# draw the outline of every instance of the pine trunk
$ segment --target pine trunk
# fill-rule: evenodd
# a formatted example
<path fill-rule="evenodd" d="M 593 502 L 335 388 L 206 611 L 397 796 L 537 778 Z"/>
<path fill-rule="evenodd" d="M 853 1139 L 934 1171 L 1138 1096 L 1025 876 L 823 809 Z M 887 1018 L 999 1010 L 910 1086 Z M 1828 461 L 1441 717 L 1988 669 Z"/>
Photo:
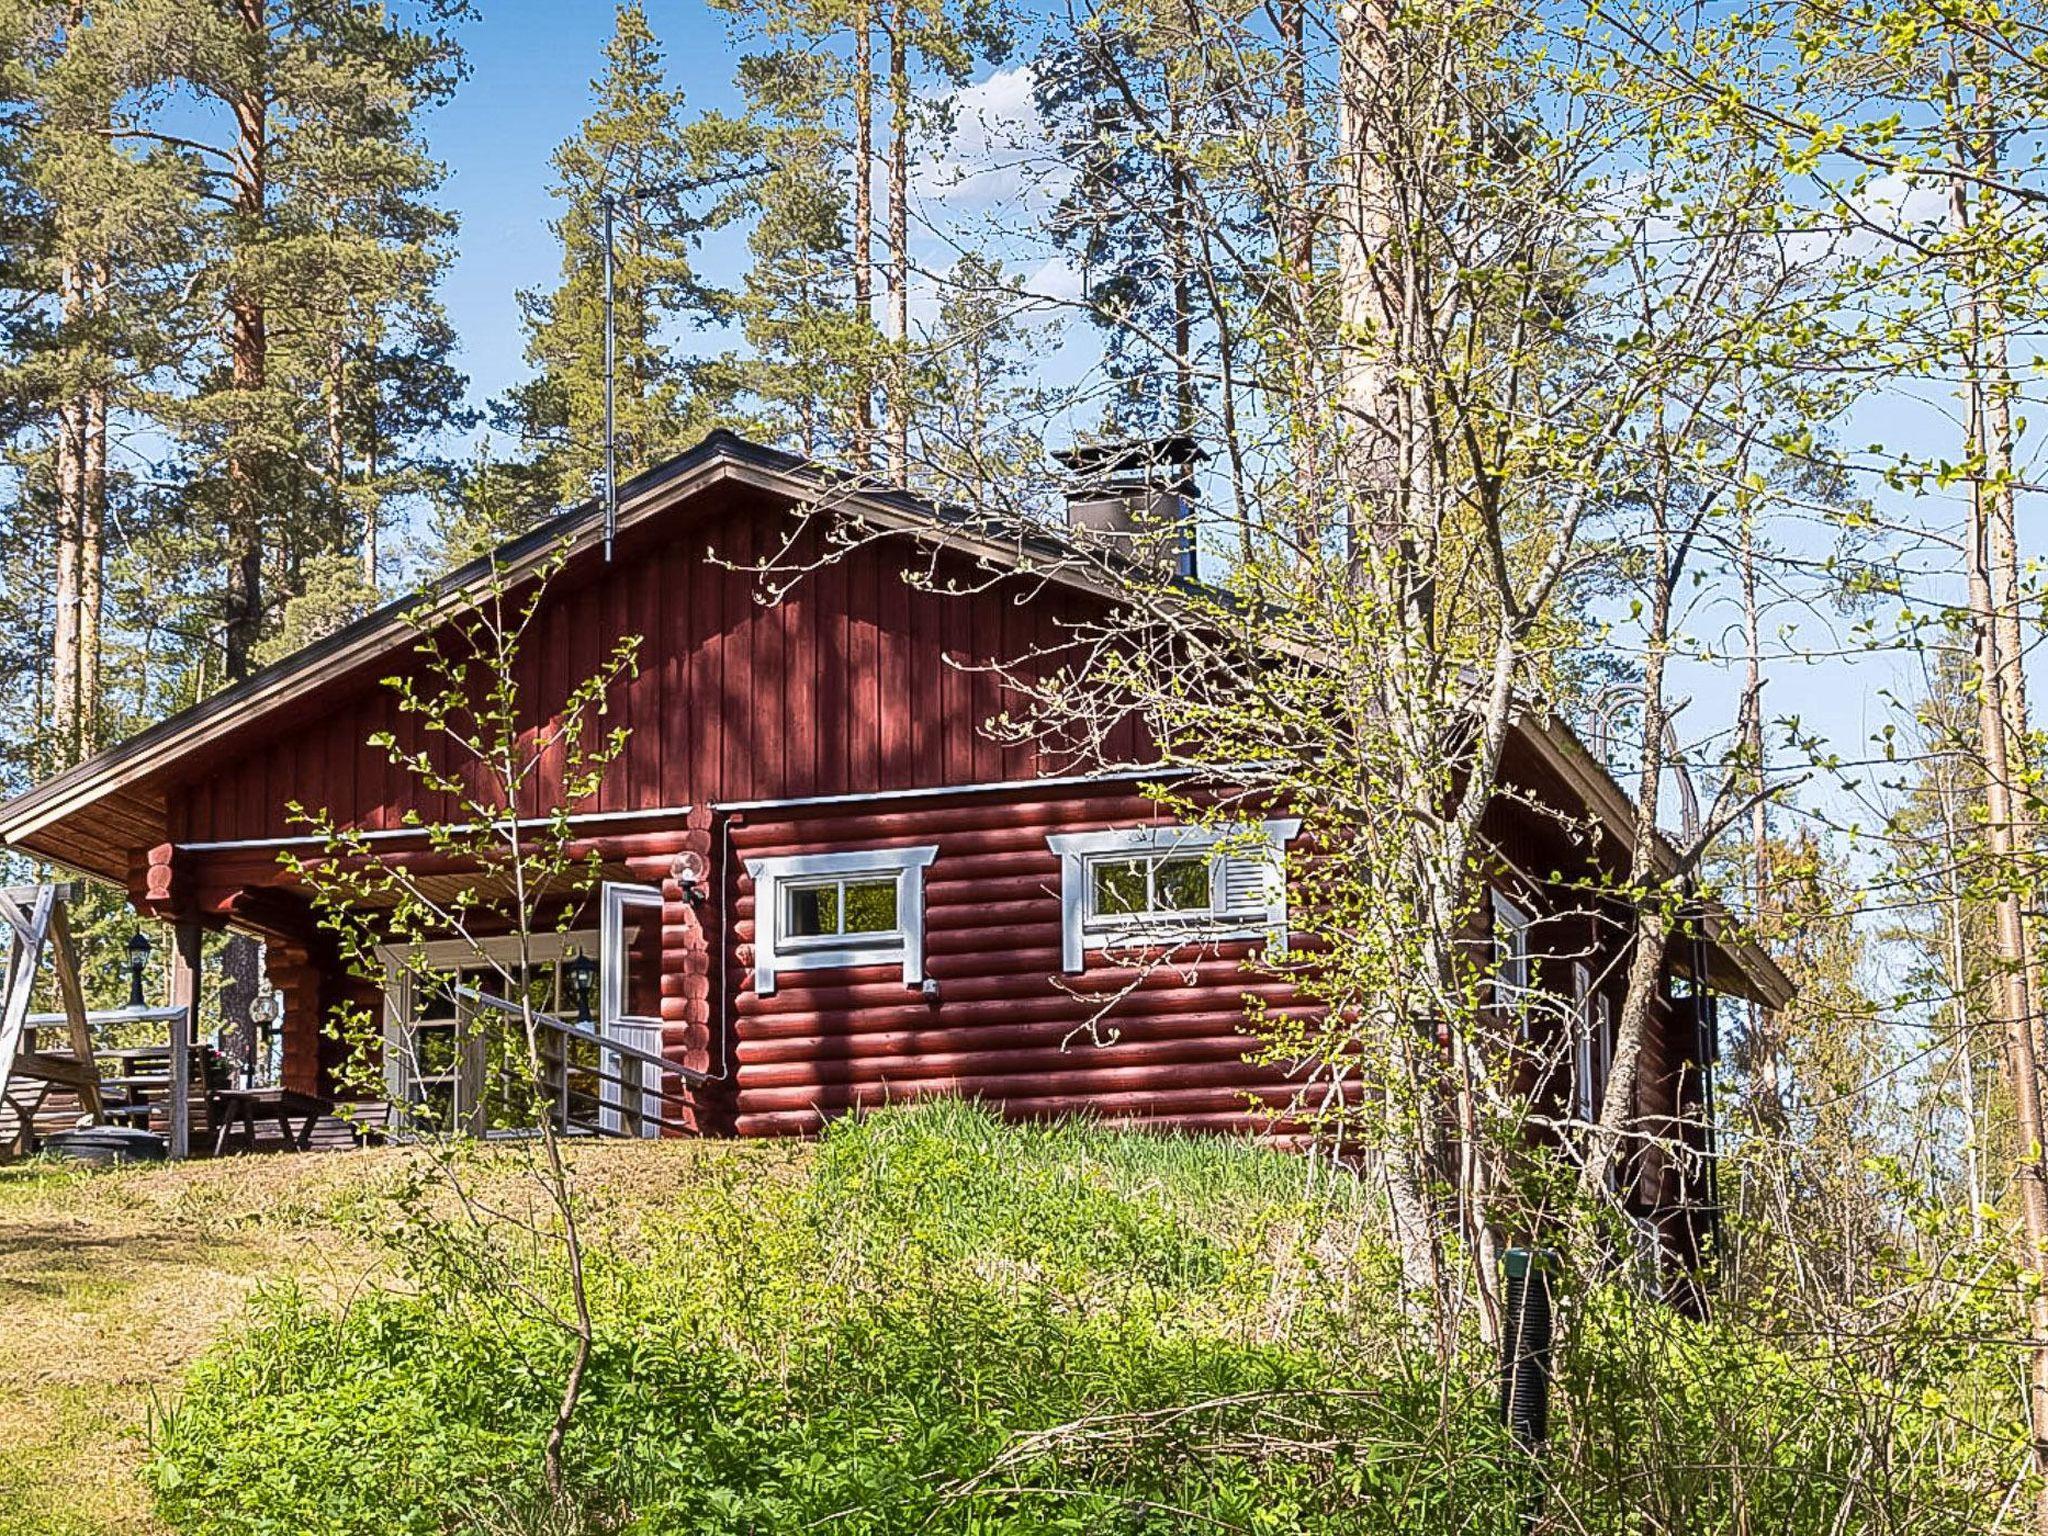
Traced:
<path fill-rule="evenodd" d="M 102 701 L 105 527 L 107 509 L 108 393 L 106 386 L 97 382 L 88 387 L 84 397 L 84 450 L 78 586 L 78 749 L 81 756 L 88 755 L 98 743 Z"/>
<path fill-rule="evenodd" d="M 86 404 L 83 392 L 72 389 L 76 358 L 68 356 L 63 394 L 58 407 L 58 428 L 55 452 L 55 514 L 51 713 L 54 758 L 60 766 L 76 761 L 79 746 L 80 610 L 85 494 Z M 85 277 L 79 262 L 67 261 L 59 275 L 59 308 L 67 354 L 75 352 L 76 329 L 85 319 Z"/>
<path fill-rule="evenodd" d="M 261 81 L 232 94 L 230 101 L 237 134 L 233 170 L 236 240 L 241 246 L 229 296 L 230 388 L 235 402 L 227 450 L 227 571 L 224 666 L 229 681 L 245 677 L 250 672 L 261 630 L 263 609 L 262 456 L 258 443 L 267 369 L 267 318 L 263 299 L 251 275 L 251 248 L 260 235 L 267 212 L 267 102 Z M 267 41 L 267 0 L 237 0 L 237 18 L 255 48 Z"/>
<path fill-rule="evenodd" d="M 872 181 L 873 157 L 873 112 L 872 15 L 865 0 L 854 9 L 854 106 L 856 123 L 853 218 L 853 305 L 862 338 L 854 385 L 853 458 L 856 469 L 865 470 L 871 467 L 873 420 L 873 381 L 865 339 L 873 322 Z"/>

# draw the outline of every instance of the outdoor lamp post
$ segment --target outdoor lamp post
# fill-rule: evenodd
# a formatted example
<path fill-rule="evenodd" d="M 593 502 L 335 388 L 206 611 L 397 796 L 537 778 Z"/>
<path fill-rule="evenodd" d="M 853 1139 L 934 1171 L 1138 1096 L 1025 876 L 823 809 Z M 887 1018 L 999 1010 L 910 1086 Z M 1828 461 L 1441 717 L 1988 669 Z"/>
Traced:
<path fill-rule="evenodd" d="M 568 978 L 576 1011 L 575 1020 L 580 1025 L 591 1024 L 591 991 L 597 968 L 597 963 L 586 954 L 579 952 L 565 964 L 564 969 Z"/>
<path fill-rule="evenodd" d="M 153 946 L 147 935 L 138 929 L 131 936 L 126 946 L 129 987 L 128 1008 L 136 1010 L 144 1009 L 143 978 Z"/>

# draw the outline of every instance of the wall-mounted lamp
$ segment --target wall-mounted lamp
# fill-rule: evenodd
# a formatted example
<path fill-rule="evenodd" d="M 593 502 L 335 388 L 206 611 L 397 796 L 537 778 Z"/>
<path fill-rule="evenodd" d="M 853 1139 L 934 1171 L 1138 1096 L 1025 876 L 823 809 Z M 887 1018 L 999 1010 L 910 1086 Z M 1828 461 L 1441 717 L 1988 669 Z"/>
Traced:
<path fill-rule="evenodd" d="M 131 936 L 126 946 L 129 992 L 128 1007 L 137 1011 L 145 1007 L 143 988 L 144 975 L 153 946 L 147 935 L 138 929 Z"/>
<path fill-rule="evenodd" d="M 592 988 L 598 967 L 594 960 L 579 951 L 565 963 L 564 970 L 570 985 L 572 997 L 576 1011 L 575 1020 L 578 1024 L 587 1025 L 592 1022 L 591 1005 Z"/>
<path fill-rule="evenodd" d="M 693 851 L 683 851 L 674 856 L 670 868 L 671 879 L 678 886 L 685 901 L 694 905 L 704 900 L 707 894 L 707 872 L 703 858 Z"/>

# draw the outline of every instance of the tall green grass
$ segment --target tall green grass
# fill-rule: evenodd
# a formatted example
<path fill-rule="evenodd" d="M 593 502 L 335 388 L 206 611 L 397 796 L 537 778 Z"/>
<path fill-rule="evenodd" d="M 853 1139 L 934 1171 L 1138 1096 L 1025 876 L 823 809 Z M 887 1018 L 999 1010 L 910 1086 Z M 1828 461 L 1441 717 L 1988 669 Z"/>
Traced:
<path fill-rule="evenodd" d="M 664 1533 L 956 1533 L 967 1536 L 1224 1531 L 1489 1536 L 1519 1532 L 1539 1488 L 1548 1529 L 1564 1532 L 1983 1533 L 2019 1448 L 1949 1428 L 1960 1369 L 1938 1358 L 1846 1373 L 1734 1326 L 1699 1327 L 1622 1290 L 1570 1298 L 1561 1344 L 1555 1443 L 1538 1462 L 1503 1441 L 1491 1354 L 1469 1339 L 1445 1363 L 1403 1323 L 1395 1267 L 1360 1188 L 1301 1159 L 1226 1140 L 1177 1140 L 1068 1124 L 1017 1128 L 964 1104 L 935 1104 L 837 1125 L 795 1179 L 756 1177 L 743 1160 L 717 1161 L 625 1245 L 595 1255 L 599 1338 L 589 1396 L 571 1446 L 577 1492 L 565 1507 L 539 1491 L 539 1452 L 568 1349 L 558 1330 L 513 1299 L 417 1274 L 417 1293 L 372 1293 L 336 1310 L 280 1289 L 195 1370 L 181 1404 L 159 1423 L 151 1471 L 164 1513 L 179 1530 L 211 1536 Z M 1880 1444 L 1857 1418 L 1880 1392 L 1888 1408 Z M 544 1291 L 558 1280 L 533 1262 L 515 1278 Z M 1895 1466 L 1882 1445 L 1925 1448 Z"/>

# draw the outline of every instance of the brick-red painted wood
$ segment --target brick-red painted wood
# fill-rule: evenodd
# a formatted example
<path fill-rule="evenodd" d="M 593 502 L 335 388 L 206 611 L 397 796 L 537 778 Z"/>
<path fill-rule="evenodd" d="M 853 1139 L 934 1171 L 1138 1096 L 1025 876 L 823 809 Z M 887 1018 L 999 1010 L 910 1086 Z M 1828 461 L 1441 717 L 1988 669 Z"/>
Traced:
<path fill-rule="evenodd" d="M 1297 1004 L 1290 985 L 1245 969 L 1252 946 L 1238 942 L 1146 971 L 1091 955 L 1082 975 L 1061 974 L 1060 862 L 1045 842 L 1049 833 L 1150 822 L 1161 812 L 1126 785 L 1042 786 L 983 798 L 762 811 L 735 818 L 728 832 L 738 859 L 820 850 L 932 843 L 939 850 L 925 874 L 925 971 L 939 986 L 936 1001 L 907 988 L 893 965 L 784 972 L 769 997 L 753 990 L 754 890 L 741 879 L 731 912 L 736 1125 L 743 1134 L 809 1131 L 843 1109 L 948 1093 L 982 1098 L 1013 1114 L 1082 1113 L 1165 1125 L 1263 1127 L 1293 1091 L 1280 1070 L 1248 1060 L 1259 1044 L 1246 1030 L 1245 999 L 1251 995 L 1280 1010 Z"/>
<path fill-rule="evenodd" d="M 1059 866 L 1044 842 L 1050 832 L 1154 823 L 1163 813 L 1127 782 L 750 810 L 723 821 L 713 804 L 821 795 L 856 796 L 1070 774 L 1087 768 L 1050 749 L 993 740 L 983 725 L 1022 702 L 1006 694 L 995 670 L 1034 653 L 1046 667 L 1068 663 L 1093 601 L 1057 585 L 1000 580 L 953 554 L 939 559 L 936 584 L 985 589 L 966 597 L 905 585 L 901 571 L 927 565 L 906 535 L 883 540 L 820 568 L 766 605 L 749 565 L 783 548 L 788 512 L 756 493 L 727 485 L 628 532 L 609 567 L 587 556 L 560 577 L 538 612 L 519 674 L 535 738 L 553 734 L 552 708 L 629 633 L 643 636 L 636 666 L 592 731 L 625 726 L 629 744 L 586 809 L 658 814 L 593 833 L 589 846 L 665 892 L 657 999 L 668 1053 L 713 1080 L 688 1094 L 687 1123 L 702 1131 L 804 1132 L 842 1109 L 940 1093 L 980 1093 L 1018 1115 L 1078 1112 L 1191 1129 L 1246 1128 L 1294 1091 L 1279 1070 L 1246 1061 L 1245 999 L 1283 1010 L 1298 1004 L 1288 984 L 1244 969 L 1247 946 L 1143 975 L 1093 959 L 1081 977 L 1059 976 Z M 208 915 L 244 917 L 243 892 L 283 882 L 270 851 L 191 848 L 193 844 L 289 836 L 288 798 L 370 831 L 451 812 L 367 740 L 380 729 L 447 764 L 454 762 L 378 680 L 413 661 L 402 648 L 286 709 L 239 724 L 136 793 L 164 796 L 164 823 L 179 848 L 180 891 Z M 752 992 L 753 891 L 740 863 L 747 855 L 929 843 L 941 850 L 927 874 L 926 972 L 940 987 L 936 1002 L 905 989 L 893 967 L 787 973 L 771 998 Z M 1591 869 L 1614 874 L 1626 852 L 1584 824 L 1503 800 L 1487 818 L 1502 878 L 1525 890 L 1557 887 L 1539 910 L 1582 906 L 1566 889 Z M 1697 1090 L 1689 1037 L 1665 1009 L 1648 1058 L 1642 1112 L 1665 1116 Z M 1521 747 L 1511 745 L 1506 774 L 1527 795 L 1573 812 L 1574 795 Z M 714 871 L 708 899 L 692 904 L 668 877 L 670 858 L 687 849 Z M 522 813 L 545 811 L 560 798 L 565 753 L 548 750 Z M 1638 1155 L 1644 1189 L 1672 1199 L 1678 1176 L 1652 1148 Z M 160 836 L 140 807 L 127 866 L 140 872 Z M 1142 760 L 1141 723 L 1130 718 L 1109 733 L 1117 760 Z M 1584 919 L 1608 963 L 1618 954 L 1624 925 Z M 321 991 L 296 951 L 279 961 L 297 995 Z M 297 1081 L 319 1060 L 302 1045 L 291 1059 Z M 313 1010 L 294 999 L 293 1026 L 312 1027 Z M 807 537 L 789 552 L 797 563 L 818 553 Z M 1553 1099 L 1566 1090 L 1554 1077 L 1533 1087 Z"/>
<path fill-rule="evenodd" d="M 547 596 L 519 670 L 528 705 L 551 710 L 577 682 L 595 672 L 621 635 L 641 635 L 637 674 L 621 681 L 595 730 L 626 727 L 629 745 L 586 810 L 602 811 L 918 787 L 1064 771 L 1034 749 L 991 742 L 979 727 L 1010 704 L 991 669 L 1010 660 L 1027 630 L 1079 617 L 1082 598 L 1042 586 L 1025 609 L 1008 600 L 1026 587 L 1012 582 L 979 597 L 951 597 L 906 586 L 900 572 L 916 565 L 907 536 L 875 543 L 801 580 L 778 605 L 758 602 L 754 575 L 735 567 L 773 555 L 787 531 L 787 514 L 746 492 L 715 491 L 622 542 L 612 566 L 578 563 Z M 441 767 L 457 766 L 444 741 L 422 732 L 416 716 L 400 715 L 380 678 L 411 659 L 401 655 L 326 690 L 320 700 L 248 722 L 212 749 L 192 755 L 165 793 L 181 843 L 274 837 L 290 831 L 283 805 L 292 798 L 366 830 L 397 827 L 408 807 L 437 818 L 452 811 L 440 796 L 426 796 L 366 740 L 378 730 L 393 730 L 408 750 L 426 749 Z M 548 752 L 526 810 L 529 815 L 559 798 L 563 752 Z M 966 582 L 988 577 L 950 556 L 940 568 Z M 793 558 L 811 558 L 816 548 L 801 540 Z"/>

